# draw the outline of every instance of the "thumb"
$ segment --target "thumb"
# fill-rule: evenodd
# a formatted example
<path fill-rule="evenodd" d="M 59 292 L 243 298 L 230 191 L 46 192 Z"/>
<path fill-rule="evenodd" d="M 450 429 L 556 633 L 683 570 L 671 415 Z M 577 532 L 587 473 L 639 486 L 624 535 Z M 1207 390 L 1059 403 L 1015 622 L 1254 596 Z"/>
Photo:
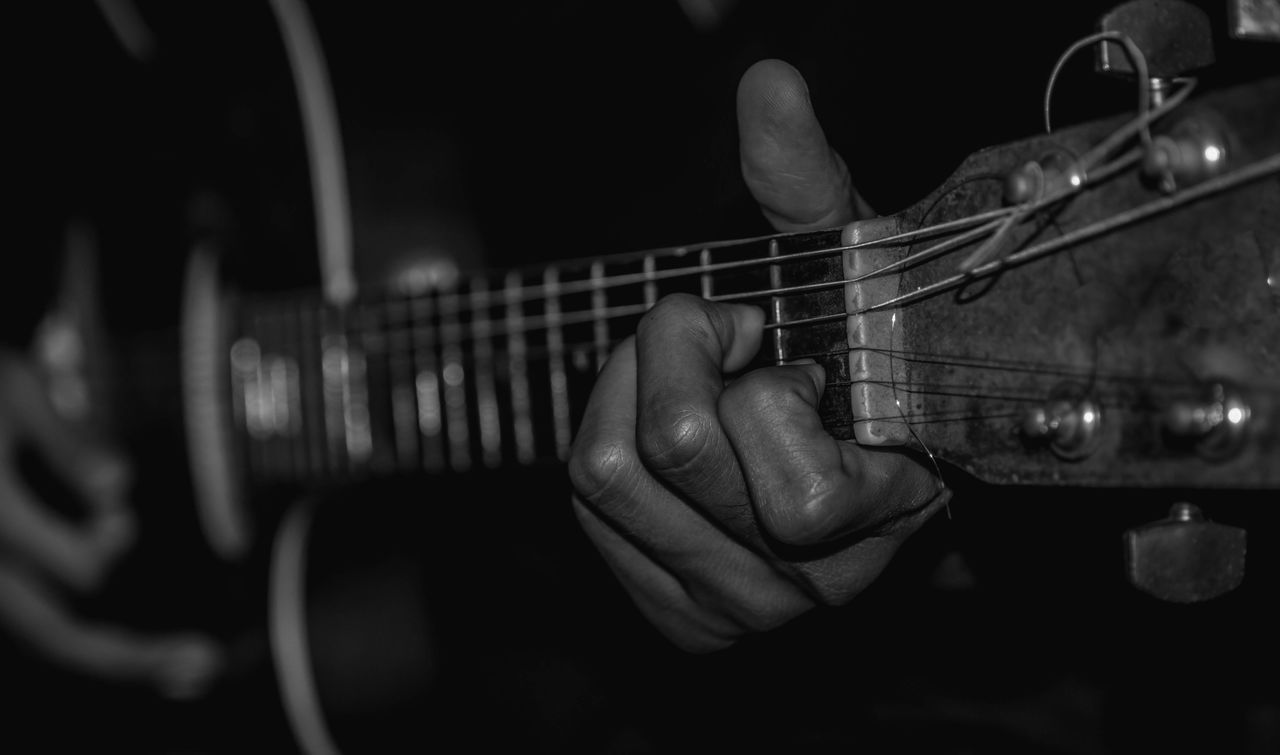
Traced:
<path fill-rule="evenodd" d="M 844 162 L 829 145 L 813 111 L 804 79 L 794 67 L 780 60 L 765 60 L 754 64 L 743 76 L 738 87 L 737 102 L 741 167 L 747 185 L 768 220 L 779 231 L 809 230 L 833 227 L 875 214 L 856 193 Z"/>

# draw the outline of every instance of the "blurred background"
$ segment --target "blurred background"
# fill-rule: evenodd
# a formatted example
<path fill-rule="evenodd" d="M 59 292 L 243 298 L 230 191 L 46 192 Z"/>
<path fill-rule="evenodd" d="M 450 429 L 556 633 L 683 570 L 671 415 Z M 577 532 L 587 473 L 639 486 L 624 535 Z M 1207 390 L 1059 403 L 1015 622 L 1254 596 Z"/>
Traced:
<path fill-rule="evenodd" d="M 324 491 L 312 542 L 317 666 L 335 737 L 351 752 L 506 749 L 619 753 L 702 751 L 1064 753 L 1156 751 L 1275 752 L 1280 740 L 1274 604 L 1280 543 L 1262 495 L 1223 499 L 1213 515 L 1251 528 L 1251 577 L 1239 592 L 1205 607 L 1160 606 L 1131 592 L 1120 571 L 1120 531 L 1165 514 L 1167 493 L 1080 501 L 1059 491 L 991 490 L 957 478 L 957 502 L 910 543 L 889 573 L 852 607 L 814 614 L 780 631 L 707 658 L 679 654 L 645 625 L 577 530 L 563 470 L 550 469 L 406 481 Z M 738 173 L 734 96 L 739 75 L 760 58 L 785 58 L 807 76 L 816 110 L 870 205 L 887 214 L 922 198 L 973 151 L 1040 131 L 1042 90 L 1055 60 L 1111 3 L 946 3 L 725 0 L 376 3 L 306 2 L 330 75 L 348 181 L 354 273 L 363 289 L 485 266 L 501 267 L 768 232 Z M 106 745 L 118 752 L 298 752 L 267 649 L 267 545 L 228 565 L 205 542 L 188 497 L 181 423 L 173 400 L 182 273 L 194 239 L 217 237 L 228 284 L 245 293 L 295 290 L 323 283 L 303 123 L 280 26 L 268 2 L 64 1 L 9 9 L 10 164 L 18 167 L 7 270 L 0 275 L 4 344 L 21 351 L 60 295 L 69 228 L 91 229 L 101 339 L 117 375 L 108 410 L 113 435 L 137 465 L 138 546 L 95 594 L 65 597 L 85 619 L 160 631 L 200 626 L 226 644 L 226 667 L 203 697 L 178 701 L 51 667 L 1 639 L 8 752 L 61 752 Z M 1054 117 L 1065 124 L 1131 108 L 1131 85 L 1094 76 L 1084 55 L 1059 79 Z M 1211 84 L 1278 71 L 1276 47 L 1224 41 Z M 263 519 L 268 532 L 288 505 L 279 501 Z M 1214 23 L 1225 23 L 1223 4 L 1207 2 Z"/>

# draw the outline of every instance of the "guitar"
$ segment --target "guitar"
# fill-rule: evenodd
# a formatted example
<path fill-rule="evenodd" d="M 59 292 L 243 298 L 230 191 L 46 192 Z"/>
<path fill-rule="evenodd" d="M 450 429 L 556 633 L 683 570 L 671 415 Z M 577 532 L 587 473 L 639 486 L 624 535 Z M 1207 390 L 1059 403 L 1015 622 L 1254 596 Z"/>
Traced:
<path fill-rule="evenodd" d="M 994 484 L 1273 490 L 1280 485 L 1277 456 L 1277 181 L 1278 85 L 1273 80 L 1188 99 L 1152 125 L 1175 164 L 1120 151 L 1081 171 L 1085 158 L 1129 121 L 1123 118 L 1077 127 L 975 154 L 925 200 L 896 215 L 829 231 L 700 244 L 470 276 L 461 288 L 405 295 L 373 292 L 343 307 L 330 306 L 319 294 L 223 297 L 209 257 L 197 256 L 189 272 L 183 350 L 186 427 L 202 520 L 215 549 L 233 559 L 269 536 L 276 539 L 273 584 L 292 562 L 294 587 L 277 589 L 272 631 L 295 633 L 276 644 L 284 678 L 307 674 L 309 629 L 296 581 L 303 579 L 307 519 L 280 511 L 280 498 L 246 491 L 311 489 L 406 474 L 470 473 L 565 460 L 594 375 L 610 350 L 662 296 L 678 293 L 757 304 L 770 312 L 760 365 L 811 357 L 824 365 L 829 378 L 821 410 L 831 434 L 863 443 L 904 445 Z M 323 706 L 313 693 L 291 705 Z"/>
<path fill-rule="evenodd" d="M 591 380 L 612 349 L 660 297 L 676 292 L 760 306 L 769 312 L 760 364 L 815 358 L 830 376 L 820 410 L 831 435 L 868 444 L 910 445 L 991 483 L 1192 488 L 1274 488 L 1280 484 L 1277 449 L 1278 240 L 1275 109 L 1280 90 L 1273 80 L 1192 100 L 1168 115 L 1171 148 L 1207 156 L 1168 193 L 1155 186 L 1133 153 L 1087 173 L 1078 161 L 1121 124 L 1107 120 L 975 154 L 932 194 L 902 213 L 826 231 L 692 245 L 471 276 L 459 290 L 369 295 L 338 309 L 314 293 L 241 299 L 235 314 L 204 335 L 215 351 L 193 368 L 210 369 L 199 390 L 215 405 L 234 466 L 257 480 L 302 482 L 357 479 L 406 471 L 455 472 L 566 459 Z M 1028 173 L 1057 188 L 1026 205 L 1009 198 Z M 961 272 L 959 262 L 994 247 L 999 255 Z"/>
<path fill-rule="evenodd" d="M 1280 79 L 1168 102 L 1154 122 L 1152 147 L 1097 148 L 1139 139 L 1128 117 L 1087 124 L 976 153 L 928 197 L 901 213 L 825 231 L 699 244 L 473 275 L 457 290 L 370 294 L 337 308 L 313 293 L 248 297 L 216 306 L 211 288 L 191 300 L 205 302 L 198 350 L 188 353 L 189 426 L 205 428 L 192 458 L 224 464 L 197 476 L 307 486 L 414 473 L 458 473 L 565 460 L 594 375 L 615 345 L 661 297 L 674 293 L 758 305 L 769 313 L 758 365 L 814 358 L 829 375 L 819 411 L 831 435 L 865 444 L 907 446 L 989 483 L 1050 486 L 1268 490 L 1280 488 L 1280 132 Z M 227 525 L 217 536 L 232 545 L 248 537 L 248 516 L 224 486 L 207 521 Z"/>

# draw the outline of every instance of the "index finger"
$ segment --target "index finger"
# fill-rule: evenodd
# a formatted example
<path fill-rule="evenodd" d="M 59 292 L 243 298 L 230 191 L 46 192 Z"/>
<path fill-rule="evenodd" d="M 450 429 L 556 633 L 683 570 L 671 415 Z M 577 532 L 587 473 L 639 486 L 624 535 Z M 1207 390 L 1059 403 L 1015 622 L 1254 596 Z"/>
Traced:
<path fill-rule="evenodd" d="M 753 307 L 711 303 L 690 295 L 678 294 L 664 298 L 642 320 L 636 334 L 637 374 L 637 410 L 636 443 L 642 461 L 652 474 L 724 523 L 738 522 L 740 527 L 752 527 L 749 507 L 744 507 L 745 491 L 739 466 L 718 419 L 717 401 L 724 388 L 725 374 L 744 368 L 760 347 L 764 312 Z"/>

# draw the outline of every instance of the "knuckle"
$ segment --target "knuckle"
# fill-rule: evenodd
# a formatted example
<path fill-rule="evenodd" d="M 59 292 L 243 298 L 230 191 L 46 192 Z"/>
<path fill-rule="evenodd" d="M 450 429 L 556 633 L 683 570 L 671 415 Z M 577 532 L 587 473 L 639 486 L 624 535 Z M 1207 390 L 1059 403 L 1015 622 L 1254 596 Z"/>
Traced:
<path fill-rule="evenodd" d="M 842 525 L 849 520 L 849 508 L 855 504 L 841 486 L 834 483 L 830 476 L 814 472 L 799 477 L 792 483 L 791 490 L 760 508 L 766 531 L 777 540 L 790 546 L 806 546 L 818 544 L 842 534 Z"/>
<path fill-rule="evenodd" d="M 813 380 L 801 370 L 793 367 L 762 367 L 738 376 L 727 386 L 720 399 L 722 408 L 726 411 L 753 417 L 792 416 L 806 405 L 816 403 L 817 397 Z"/>
<path fill-rule="evenodd" d="M 715 420 L 706 414 L 691 408 L 684 408 L 667 411 L 659 411 L 645 423 L 643 428 L 637 435 L 638 452 L 644 465 L 658 474 L 677 474 L 697 466 L 710 447 L 717 433 Z"/>
<path fill-rule="evenodd" d="M 631 455 L 622 443 L 598 443 L 576 446 L 570 458 L 568 470 L 573 487 L 583 499 L 595 505 L 619 494 L 633 476 L 634 462 Z"/>
<path fill-rule="evenodd" d="M 776 407 L 780 399 L 777 383 L 768 369 L 763 368 L 749 372 L 737 377 L 727 386 L 720 399 L 722 406 L 727 410 L 740 413 L 749 413 L 753 416 L 770 416 L 763 413 Z"/>

